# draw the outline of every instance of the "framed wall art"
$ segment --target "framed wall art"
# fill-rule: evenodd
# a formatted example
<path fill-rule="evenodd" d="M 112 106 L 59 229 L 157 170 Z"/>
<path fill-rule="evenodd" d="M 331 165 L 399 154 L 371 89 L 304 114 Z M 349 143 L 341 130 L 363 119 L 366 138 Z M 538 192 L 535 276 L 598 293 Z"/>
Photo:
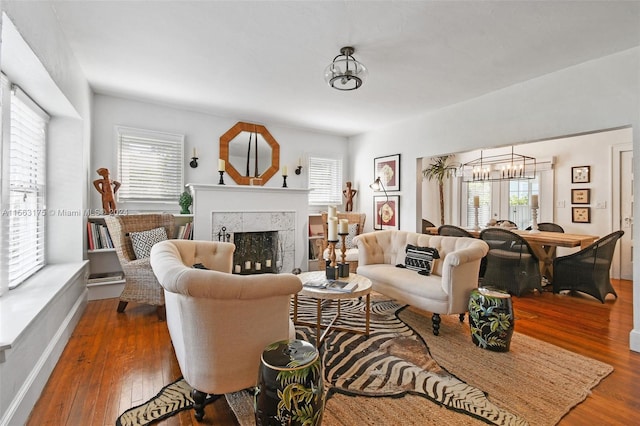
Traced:
<path fill-rule="evenodd" d="M 571 192 L 571 200 L 572 204 L 590 204 L 590 189 L 572 189 Z"/>
<path fill-rule="evenodd" d="M 590 207 L 572 207 L 572 222 L 577 223 L 590 223 Z"/>
<path fill-rule="evenodd" d="M 576 167 L 572 167 L 572 174 L 571 179 L 572 177 L 572 183 L 590 183 L 590 166 L 578 166 Z"/>
<path fill-rule="evenodd" d="M 389 196 L 387 202 L 387 197 L 383 196 L 373 196 L 374 204 L 374 211 L 375 215 L 374 224 L 374 228 L 378 230 L 387 229 L 399 229 L 399 209 L 400 207 L 398 195 Z"/>
<path fill-rule="evenodd" d="M 379 177 L 386 191 L 400 191 L 400 154 L 396 154 L 389 156 L 374 158 L 374 179 Z"/>

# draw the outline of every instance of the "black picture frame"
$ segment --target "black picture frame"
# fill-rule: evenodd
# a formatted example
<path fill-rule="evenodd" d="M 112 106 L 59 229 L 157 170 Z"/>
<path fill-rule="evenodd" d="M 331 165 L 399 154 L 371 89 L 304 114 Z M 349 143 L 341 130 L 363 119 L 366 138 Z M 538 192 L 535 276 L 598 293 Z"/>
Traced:
<path fill-rule="evenodd" d="M 586 188 L 582 188 L 578 189 L 571 189 L 571 200 L 572 204 L 590 204 L 590 189 Z"/>
<path fill-rule="evenodd" d="M 590 166 L 576 166 L 571 168 L 572 172 L 571 177 L 571 183 L 590 183 Z"/>
<path fill-rule="evenodd" d="M 373 199 L 374 225 L 374 229 L 378 230 L 389 229 L 393 229 L 397 230 L 400 229 L 400 219 L 399 215 L 400 207 L 400 195 L 392 195 L 387 198 L 384 196 L 374 196 Z"/>
<path fill-rule="evenodd" d="M 591 223 L 591 207 L 572 207 L 572 223 Z"/>
<path fill-rule="evenodd" d="M 374 158 L 374 180 L 379 177 L 386 191 L 400 191 L 400 154 L 397 154 Z"/>

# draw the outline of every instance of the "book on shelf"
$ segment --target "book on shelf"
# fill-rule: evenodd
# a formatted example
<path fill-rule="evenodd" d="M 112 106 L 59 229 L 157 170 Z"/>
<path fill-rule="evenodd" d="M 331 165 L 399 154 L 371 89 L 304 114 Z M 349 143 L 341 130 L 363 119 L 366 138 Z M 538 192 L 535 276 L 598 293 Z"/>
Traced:
<path fill-rule="evenodd" d="M 105 283 L 106 282 L 119 281 L 124 279 L 123 272 L 110 272 L 108 273 L 100 273 L 92 274 L 88 277 L 87 282 L 89 284 Z"/>
<path fill-rule="evenodd" d="M 357 283 L 337 280 L 325 279 L 318 280 L 309 281 L 303 284 L 304 287 L 308 288 L 329 290 L 339 292 L 349 293 L 354 291 L 357 287 Z"/>
<path fill-rule="evenodd" d="M 87 230 L 89 249 L 94 250 L 109 248 L 114 248 L 114 245 L 109 233 L 108 228 L 104 225 L 99 224 L 94 222 L 87 222 Z"/>

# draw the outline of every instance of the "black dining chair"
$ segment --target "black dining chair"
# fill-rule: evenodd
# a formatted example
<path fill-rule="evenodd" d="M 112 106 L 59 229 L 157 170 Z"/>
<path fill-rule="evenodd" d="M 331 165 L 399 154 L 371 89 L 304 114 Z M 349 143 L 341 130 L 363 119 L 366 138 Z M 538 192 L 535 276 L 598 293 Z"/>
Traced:
<path fill-rule="evenodd" d="M 486 268 L 482 282 L 483 287 L 493 287 L 504 290 L 516 296 L 520 296 L 527 291 L 535 290 L 542 291 L 539 261 L 527 241 L 514 232 L 505 229 L 495 228 L 488 228 L 480 232 L 480 238 L 488 244 L 490 249 L 486 257 Z"/>
<path fill-rule="evenodd" d="M 575 253 L 565 256 L 557 257 L 554 261 L 553 293 L 558 293 L 565 290 L 581 292 L 591 295 L 604 303 L 607 294 L 612 293 L 617 299 L 617 294 L 611 284 L 610 277 L 610 271 L 612 259 L 617 241 L 622 237 L 624 231 L 618 230 L 596 241 L 587 247 Z"/>
<path fill-rule="evenodd" d="M 548 222 L 538 223 L 538 230 L 542 231 L 551 232 L 556 232 L 563 233 L 565 232 L 562 226 L 559 225 L 554 223 Z M 532 230 L 532 229 L 531 225 L 525 229 L 528 230 Z"/>
<path fill-rule="evenodd" d="M 452 225 L 441 225 L 438 229 L 438 235 L 445 236 L 467 237 L 474 238 L 469 232 L 462 228 Z"/>
<path fill-rule="evenodd" d="M 427 231 L 427 228 L 434 228 L 435 226 L 433 223 L 428 220 L 424 219 L 422 219 L 422 233 L 427 234 L 431 233 Z"/>
<path fill-rule="evenodd" d="M 506 219 L 504 220 L 497 220 L 496 223 L 497 226 L 503 226 L 504 223 L 507 223 L 510 227 L 517 228 L 517 224 L 514 222 L 510 220 L 506 220 Z"/>

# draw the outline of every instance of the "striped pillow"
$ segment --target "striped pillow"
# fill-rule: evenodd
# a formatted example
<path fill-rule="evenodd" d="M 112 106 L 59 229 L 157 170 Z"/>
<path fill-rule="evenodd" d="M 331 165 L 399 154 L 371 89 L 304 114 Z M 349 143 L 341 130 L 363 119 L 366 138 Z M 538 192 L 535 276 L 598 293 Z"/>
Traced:
<path fill-rule="evenodd" d="M 408 244 L 405 250 L 406 254 L 405 261 L 405 266 L 407 269 L 414 270 L 423 275 L 430 275 L 433 265 L 434 260 L 440 258 L 439 254 L 437 249 L 428 247 L 420 247 Z"/>

